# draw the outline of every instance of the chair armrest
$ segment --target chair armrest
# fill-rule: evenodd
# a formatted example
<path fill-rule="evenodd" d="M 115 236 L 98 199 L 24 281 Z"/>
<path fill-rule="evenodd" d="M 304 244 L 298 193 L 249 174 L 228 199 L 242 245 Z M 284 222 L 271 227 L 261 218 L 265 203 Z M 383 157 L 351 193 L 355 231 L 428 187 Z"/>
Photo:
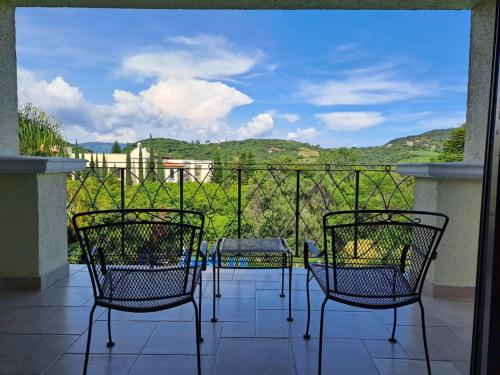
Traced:
<path fill-rule="evenodd" d="M 202 268 L 201 266 L 202 271 L 206 270 L 207 256 L 208 243 L 205 241 L 203 241 L 200 247 L 200 252 L 202 259 Z"/>
<path fill-rule="evenodd" d="M 318 250 L 312 241 L 308 240 L 306 240 L 304 244 L 304 268 L 307 269 L 309 268 L 309 255 L 310 251 L 315 257 L 317 257 L 321 256 L 321 252 L 318 251 Z"/>

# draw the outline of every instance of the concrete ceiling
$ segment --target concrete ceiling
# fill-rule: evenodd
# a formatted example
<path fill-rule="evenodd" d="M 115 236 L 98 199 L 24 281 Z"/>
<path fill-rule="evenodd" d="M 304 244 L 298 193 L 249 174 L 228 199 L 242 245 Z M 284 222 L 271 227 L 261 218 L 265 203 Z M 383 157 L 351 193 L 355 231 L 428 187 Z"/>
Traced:
<path fill-rule="evenodd" d="M 325 9 L 348 10 L 454 10 L 468 9 L 482 0 L 0 0 L 0 2 L 5 1 L 18 7 L 70 7 L 93 8 L 125 8 L 158 9 L 291 9 Z"/>

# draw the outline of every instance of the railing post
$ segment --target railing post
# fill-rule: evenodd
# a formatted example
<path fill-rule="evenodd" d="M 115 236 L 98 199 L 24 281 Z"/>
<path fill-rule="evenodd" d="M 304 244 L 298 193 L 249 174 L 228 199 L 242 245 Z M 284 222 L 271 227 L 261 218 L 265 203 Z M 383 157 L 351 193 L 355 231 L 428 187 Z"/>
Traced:
<path fill-rule="evenodd" d="M 182 211 L 184 208 L 184 168 L 180 168 L 182 169 L 179 169 L 179 178 L 180 198 L 179 207 Z"/>
<path fill-rule="evenodd" d="M 299 213 L 300 207 L 299 203 L 300 195 L 300 172 L 299 168 L 296 172 L 296 193 L 295 198 L 296 196 L 295 213 L 295 256 L 298 257 L 299 255 L 299 233 L 300 211 Z"/>
<path fill-rule="evenodd" d="M 121 203 L 120 201 L 121 207 L 119 208 L 124 209 L 125 207 L 125 177 L 126 173 L 125 172 L 125 168 L 120 168 L 120 193 Z"/>
<path fill-rule="evenodd" d="M 241 168 L 238 168 L 238 206 L 237 211 L 238 209 L 237 216 L 237 230 L 238 238 L 241 238 L 241 194 L 242 172 Z"/>
<path fill-rule="evenodd" d="M 360 171 L 356 169 L 355 174 L 355 206 L 354 204 L 355 212 L 355 219 L 354 234 L 355 238 L 354 245 L 354 258 L 358 258 L 358 221 L 359 199 L 359 185 Z"/>
<path fill-rule="evenodd" d="M 120 208 L 123 210 L 125 207 L 125 170 L 124 168 L 120 168 Z M 121 218 L 121 243 L 122 255 L 125 254 L 125 225 L 124 227 L 125 219 L 124 214 L 122 211 Z"/>

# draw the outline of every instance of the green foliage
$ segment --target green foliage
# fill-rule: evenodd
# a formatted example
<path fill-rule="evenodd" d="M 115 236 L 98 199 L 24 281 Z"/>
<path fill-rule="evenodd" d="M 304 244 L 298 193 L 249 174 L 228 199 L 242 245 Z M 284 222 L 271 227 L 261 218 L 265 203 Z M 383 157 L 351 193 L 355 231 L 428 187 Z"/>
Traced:
<path fill-rule="evenodd" d="M 453 129 L 446 140 L 443 144 L 442 152 L 440 154 L 437 158 L 438 161 L 449 162 L 456 162 L 463 161 L 464 148 L 465 142 L 465 136 L 466 132 L 465 123 L 463 125 L 457 128 Z"/>
<path fill-rule="evenodd" d="M 126 155 L 126 172 L 125 170 L 126 178 L 126 184 L 128 185 L 132 185 L 131 165 L 131 161 L 130 148 L 127 148 Z"/>
<path fill-rule="evenodd" d="M 144 167 L 142 150 L 142 146 L 140 146 L 139 149 L 139 180 L 142 181 L 144 180 Z"/>
<path fill-rule="evenodd" d="M 287 169 L 277 170 L 252 170 L 252 175 L 241 185 L 242 217 L 242 236 L 270 237 L 281 236 L 285 237 L 293 249 L 295 245 L 295 205 L 296 171 Z M 355 200 L 355 171 L 351 170 L 342 171 L 310 170 L 303 169 L 300 174 L 300 187 L 299 204 L 301 217 L 299 238 L 300 244 L 305 239 L 319 239 L 321 235 L 322 215 L 326 210 L 353 209 Z M 219 236 L 237 236 L 237 222 L 236 217 L 238 196 L 237 173 L 235 169 L 225 170 L 227 177 L 222 184 L 213 181 L 203 183 L 201 188 L 198 182 L 184 181 L 184 208 L 204 211 L 207 215 L 205 239 L 213 243 Z M 359 172 L 359 208 L 408 208 L 412 206 L 413 179 L 404 180 L 396 173 L 391 171 L 391 177 L 383 170 Z M 79 212 L 100 209 L 120 208 L 120 182 L 109 177 L 104 183 L 94 176 L 90 176 L 85 181 L 85 191 L 79 188 L 81 182 L 68 179 L 67 185 L 69 206 L 69 215 Z M 132 208 L 141 208 L 154 207 L 160 208 L 179 207 L 180 196 L 179 183 L 163 183 L 147 180 L 142 184 L 126 185 L 125 194 L 125 206 Z M 400 190 L 395 189 L 396 184 Z"/>
<path fill-rule="evenodd" d="M 63 139 L 61 133 L 61 124 L 56 118 L 48 116 L 43 110 L 30 104 L 26 104 L 18 113 L 19 133 L 19 146 L 21 155 L 40 156 L 64 156 L 66 143 Z"/>
<path fill-rule="evenodd" d="M 106 178 L 108 174 L 107 161 L 106 163 L 105 153 L 103 153 L 102 156 L 102 177 L 105 178 Z"/>
<path fill-rule="evenodd" d="M 79 152 L 78 143 L 79 142 L 75 141 L 75 158 L 79 159 L 80 157 Z"/>
<path fill-rule="evenodd" d="M 119 141 L 115 141 L 112 146 L 111 153 L 121 153 L 121 148 L 118 142 Z"/>
<path fill-rule="evenodd" d="M 212 175 L 211 177 L 213 182 L 218 183 L 222 183 L 222 182 L 224 178 L 224 173 L 223 169 L 222 162 L 221 152 L 219 148 L 216 148 L 213 157 L 213 164 Z"/>

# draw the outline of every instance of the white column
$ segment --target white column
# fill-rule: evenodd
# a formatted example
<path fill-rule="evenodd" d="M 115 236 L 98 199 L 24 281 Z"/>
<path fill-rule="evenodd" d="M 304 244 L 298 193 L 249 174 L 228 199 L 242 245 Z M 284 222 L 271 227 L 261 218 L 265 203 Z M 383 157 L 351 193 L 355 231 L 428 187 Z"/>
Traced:
<path fill-rule="evenodd" d="M 8 155 L 15 156 L 19 154 L 18 124 L 17 79 L 16 51 L 15 30 L 15 8 L 7 3 L 6 1 L 0 0 L 0 155 Z"/>
<path fill-rule="evenodd" d="M 466 124 L 467 122 L 464 161 L 484 160 L 489 103 L 492 62 L 494 38 L 495 18 L 495 0 L 484 0 L 479 2 L 472 8 L 471 19 L 470 53 L 467 110 Z"/>
<path fill-rule="evenodd" d="M 0 217 L 0 289 L 24 289 L 37 290 L 46 288 L 68 273 L 67 219 L 66 212 L 66 181 L 68 172 L 83 169 L 86 161 L 79 159 L 0 156 Z"/>
<path fill-rule="evenodd" d="M 475 284 L 477 261 L 477 246 L 478 242 L 482 178 L 482 162 L 462 163 L 399 164 L 397 170 L 402 175 L 415 177 L 414 198 L 413 209 L 418 210 L 445 213 L 450 220 L 438 250 L 438 257 L 432 264 L 427 276 L 426 290 L 435 297 L 468 298 L 473 297 Z"/>

